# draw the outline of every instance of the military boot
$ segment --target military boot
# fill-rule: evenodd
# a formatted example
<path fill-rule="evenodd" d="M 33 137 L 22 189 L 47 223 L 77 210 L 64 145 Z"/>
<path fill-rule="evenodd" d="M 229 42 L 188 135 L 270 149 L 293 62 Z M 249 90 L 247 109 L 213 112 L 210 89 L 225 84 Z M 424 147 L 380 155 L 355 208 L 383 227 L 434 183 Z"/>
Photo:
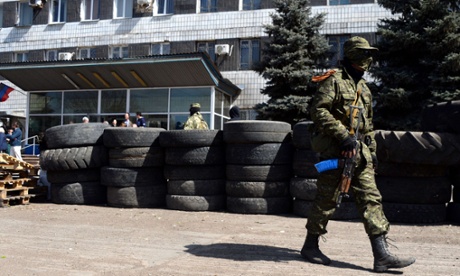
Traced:
<path fill-rule="evenodd" d="M 301 254 L 304 258 L 313 263 L 327 265 L 331 264 L 331 260 L 320 251 L 319 246 L 319 235 L 309 234 L 307 232 L 307 236 L 304 244 L 302 249 L 301 250 Z"/>
<path fill-rule="evenodd" d="M 407 258 L 401 258 L 397 256 L 390 253 L 388 249 L 388 244 L 386 240 L 386 235 L 380 235 L 376 236 L 371 236 L 370 239 L 372 247 L 374 258 L 374 272 L 382 272 L 386 271 L 391 268 L 401 268 L 409 266 L 415 262 L 415 258 L 411 257 Z"/>

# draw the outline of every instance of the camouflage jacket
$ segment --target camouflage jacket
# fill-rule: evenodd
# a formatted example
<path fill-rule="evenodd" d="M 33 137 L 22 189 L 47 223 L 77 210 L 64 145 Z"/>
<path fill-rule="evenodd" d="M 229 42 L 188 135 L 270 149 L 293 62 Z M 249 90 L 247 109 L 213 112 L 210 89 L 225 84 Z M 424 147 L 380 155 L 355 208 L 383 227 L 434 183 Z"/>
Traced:
<path fill-rule="evenodd" d="M 361 137 L 361 141 L 365 141 L 368 143 L 362 143 L 362 151 L 364 156 L 367 161 L 372 162 L 371 154 L 375 154 L 376 148 L 372 119 L 373 115 L 372 106 L 372 95 L 363 78 L 356 85 L 352 78 L 347 74 L 345 70 L 337 70 L 335 73 L 319 83 L 319 87 L 313 98 L 310 108 L 311 116 L 315 126 L 312 135 L 312 146 L 314 150 L 321 153 L 322 158 L 335 158 L 340 156 L 340 143 L 349 135 L 350 125 L 349 107 L 356 99 L 358 88 L 361 87 L 361 94 L 356 105 L 363 107 L 362 115 L 360 120 L 359 133 Z M 358 121 L 356 116 L 353 121 L 355 130 Z"/>
<path fill-rule="evenodd" d="M 206 122 L 200 112 L 197 112 L 195 113 L 189 117 L 184 126 L 184 130 L 199 129 L 209 129 L 209 128 Z"/>

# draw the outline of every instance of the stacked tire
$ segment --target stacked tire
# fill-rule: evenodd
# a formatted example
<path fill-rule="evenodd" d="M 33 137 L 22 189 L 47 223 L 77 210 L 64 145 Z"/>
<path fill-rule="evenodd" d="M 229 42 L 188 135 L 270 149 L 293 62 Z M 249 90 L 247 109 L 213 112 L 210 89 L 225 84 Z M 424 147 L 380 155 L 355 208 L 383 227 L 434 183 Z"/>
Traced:
<path fill-rule="evenodd" d="M 159 128 L 118 128 L 112 127 L 105 129 L 103 136 L 104 145 L 108 148 L 108 166 L 101 167 L 101 183 L 107 187 L 107 205 L 112 207 L 131 208 L 144 208 L 161 207 L 165 206 L 166 186 L 166 181 L 163 175 L 164 155 L 164 150 L 160 147 L 159 140 L 160 133 L 166 130 Z"/>
<path fill-rule="evenodd" d="M 392 131 L 376 130 L 377 153 L 379 164 L 376 171 L 376 181 L 383 198 L 383 205 L 385 214 L 390 222 L 396 222 L 417 224 L 436 223 L 445 222 L 447 211 L 446 205 L 451 199 L 452 183 L 448 176 L 450 167 L 460 163 L 460 141 L 459 136 L 447 133 Z"/>
<path fill-rule="evenodd" d="M 317 193 L 317 184 L 318 173 L 314 165 L 319 161 L 319 154 L 312 150 L 311 145 L 310 132 L 314 122 L 308 121 L 296 123 L 293 128 L 293 145 L 295 150 L 292 162 L 293 170 L 293 176 L 290 181 L 290 194 L 293 199 L 293 213 L 302 217 L 308 217 Z M 357 210 L 356 206 L 352 197 L 348 199 L 344 199 L 340 207 L 336 210 L 331 219 L 336 220 L 346 220 L 359 218 L 359 214 Z"/>
<path fill-rule="evenodd" d="M 47 176 L 48 180 L 51 184 L 51 201 L 58 204 L 73 204 L 96 205 L 106 203 L 106 188 L 100 184 L 100 168 L 108 163 L 108 158 L 107 151 L 103 144 L 103 132 L 109 125 L 101 123 L 89 123 L 87 124 L 73 124 L 57 126 L 47 129 L 45 133 L 47 149 L 41 152 L 40 157 L 40 167 L 47 172 Z"/>
<path fill-rule="evenodd" d="M 289 180 L 291 176 L 293 146 L 292 148 L 291 125 L 284 122 L 268 121 L 250 121 L 232 121 L 224 124 L 224 140 L 226 144 L 226 177 L 227 210 L 234 213 L 257 214 L 278 214 L 291 212 L 292 199 L 289 194 Z"/>
<path fill-rule="evenodd" d="M 164 175 L 167 180 L 167 187 L 166 206 L 170 209 L 188 211 L 215 211 L 225 209 L 225 147 L 223 141 L 223 135 L 222 131 L 216 130 L 171 130 L 160 133 L 160 145 L 165 149 L 165 160 Z"/>

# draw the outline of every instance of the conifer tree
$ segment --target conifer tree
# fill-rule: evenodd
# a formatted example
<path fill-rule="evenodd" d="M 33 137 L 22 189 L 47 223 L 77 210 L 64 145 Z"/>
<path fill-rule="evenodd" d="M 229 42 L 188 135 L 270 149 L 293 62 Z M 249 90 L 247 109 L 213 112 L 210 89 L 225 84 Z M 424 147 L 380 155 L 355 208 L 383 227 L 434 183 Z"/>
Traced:
<path fill-rule="evenodd" d="M 318 32 L 325 22 L 325 14 L 323 13 L 312 16 L 308 0 L 274 0 L 276 13 L 271 14 L 272 24 L 264 26 L 266 32 L 271 40 L 263 51 L 262 60 L 255 70 L 267 80 L 267 86 L 260 92 L 270 98 L 266 103 L 256 104 L 255 109 L 258 113 L 257 119 L 284 121 L 293 124 L 309 117 L 308 110 L 308 103 L 316 89 L 311 80 L 312 76 L 318 73 L 315 69 L 324 68 L 329 54 L 329 46 L 326 38 Z"/>
<path fill-rule="evenodd" d="M 390 0 L 379 0 L 380 5 L 390 10 L 395 17 L 381 21 L 378 26 L 378 33 L 380 37 L 377 46 L 380 50 L 376 58 L 378 66 L 373 66 L 372 73 L 377 80 L 378 88 L 377 103 L 375 111 L 375 124 L 376 128 L 403 130 L 418 130 L 420 126 L 420 114 L 424 106 L 432 103 L 460 99 L 460 16 L 459 1 L 445 0 L 412 0 L 408 1 Z"/>

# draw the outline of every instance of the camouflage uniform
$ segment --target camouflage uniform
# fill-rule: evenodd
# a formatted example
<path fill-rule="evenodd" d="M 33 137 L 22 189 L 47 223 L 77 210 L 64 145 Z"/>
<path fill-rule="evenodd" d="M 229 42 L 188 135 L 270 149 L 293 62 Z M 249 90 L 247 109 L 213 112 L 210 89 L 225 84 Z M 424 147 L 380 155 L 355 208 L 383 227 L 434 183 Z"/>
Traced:
<path fill-rule="evenodd" d="M 195 113 L 189 117 L 184 126 L 184 130 L 199 129 L 209 129 L 209 128 L 206 122 L 200 112 L 197 112 Z"/>
<path fill-rule="evenodd" d="M 381 196 L 376 186 L 372 158 L 376 150 L 376 145 L 374 137 L 372 118 L 372 95 L 363 78 L 357 83 L 343 70 L 338 70 L 325 80 L 321 82 L 318 90 L 313 99 L 310 111 L 316 127 L 312 137 L 312 146 L 315 151 L 320 152 L 321 159 L 341 158 L 340 149 L 340 142 L 349 136 L 350 120 L 348 113 L 349 107 L 355 100 L 358 88 L 361 87 L 361 95 L 356 105 L 364 107 L 359 130 L 362 138 L 359 143 L 360 151 L 357 155 L 357 165 L 351 185 L 359 211 L 362 216 L 366 232 L 369 236 L 385 234 L 389 231 L 389 223 L 382 210 Z M 342 168 L 321 173 L 317 180 L 318 192 L 315 202 L 308 219 L 306 227 L 310 233 L 321 235 L 326 233 L 326 226 L 335 209 L 338 190 L 338 181 L 342 172 Z M 353 121 L 355 130 L 358 122 L 357 117 Z"/>

